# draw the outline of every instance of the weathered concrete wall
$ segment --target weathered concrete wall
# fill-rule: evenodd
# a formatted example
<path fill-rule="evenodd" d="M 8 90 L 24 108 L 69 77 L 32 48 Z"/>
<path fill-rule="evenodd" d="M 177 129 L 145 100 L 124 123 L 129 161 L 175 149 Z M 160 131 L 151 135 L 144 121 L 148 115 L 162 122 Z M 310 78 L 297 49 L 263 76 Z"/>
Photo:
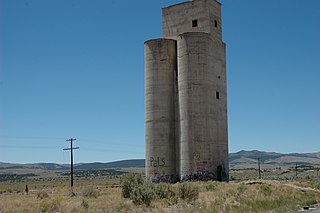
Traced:
<path fill-rule="evenodd" d="M 172 182 L 178 179 L 183 180 L 228 180 L 228 143 L 227 110 L 226 67 L 226 52 L 225 45 L 222 40 L 221 13 L 221 4 L 214 0 L 193 0 L 170 6 L 162 9 L 163 38 L 145 42 L 145 75 L 146 119 L 146 175 L 148 179 L 156 182 L 161 181 L 167 181 Z"/>
<path fill-rule="evenodd" d="M 217 38 L 221 39 L 222 35 L 221 12 L 221 4 L 214 0 L 193 0 L 170 6 L 162 9 L 162 29 L 164 38 L 168 38 L 177 39 L 177 36 L 183 33 L 188 32 L 203 32 L 208 33 Z M 197 26 L 194 26 L 193 21 L 197 21 Z"/>
<path fill-rule="evenodd" d="M 221 63 L 216 61 L 222 59 L 214 57 L 220 51 L 215 48 L 214 41 L 211 35 L 206 33 L 193 32 L 181 34 L 178 38 L 178 77 L 179 99 L 180 123 L 180 134 L 181 132 L 180 143 L 181 154 L 180 161 L 180 174 L 181 180 L 191 180 L 195 179 L 208 180 L 223 180 L 227 179 L 227 174 L 222 174 L 227 172 L 227 155 L 226 100 L 225 89 L 223 89 L 222 68 Z M 218 168 L 221 170 L 218 175 Z"/>
<path fill-rule="evenodd" d="M 145 42 L 144 48 L 145 54 L 145 95 L 146 117 L 146 175 L 147 179 L 156 182 L 175 182 L 177 179 L 176 164 L 176 138 L 175 103 L 175 86 L 177 65 L 176 46 L 176 41 L 165 39 L 154 39 Z"/>

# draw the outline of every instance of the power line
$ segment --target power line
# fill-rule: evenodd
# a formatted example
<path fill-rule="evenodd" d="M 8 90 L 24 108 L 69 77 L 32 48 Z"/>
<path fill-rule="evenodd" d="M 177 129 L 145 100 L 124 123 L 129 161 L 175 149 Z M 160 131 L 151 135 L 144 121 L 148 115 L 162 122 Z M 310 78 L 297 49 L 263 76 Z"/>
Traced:
<path fill-rule="evenodd" d="M 58 146 L 44 146 L 26 145 L 0 145 L 0 148 L 7 149 L 41 149 L 54 150 L 58 150 L 62 148 Z M 86 148 L 84 145 L 85 150 L 83 151 L 88 152 L 100 152 L 105 153 L 105 152 L 109 153 L 112 152 L 132 154 L 143 154 L 146 152 L 142 151 L 132 151 L 132 149 L 130 150 L 124 151 L 126 150 L 110 149 L 104 149 Z"/>
<path fill-rule="evenodd" d="M 0 138 L 16 139 L 29 139 L 44 140 L 61 140 L 65 138 L 62 137 L 57 137 L 41 136 L 20 136 L 4 135 L 0 135 Z"/>
<path fill-rule="evenodd" d="M 106 150 L 108 149 L 99 149 L 89 148 L 85 148 L 84 152 L 85 151 L 98 152 L 110 152 L 125 153 L 129 153 L 132 154 L 130 153 L 142 154 L 146 152 L 142 151 L 126 151 L 120 150 L 110 149 Z"/>
<path fill-rule="evenodd" d="M 102 140 L 97 140 L 87 139 L 81 138 L 81 141 L 85 141 L 91 143 L 100 144 L 104 144 L 109 146 L 110 145 L 118 145 L 131 146 L 133 147 L 142 146 L 146 145 L 143 143 L 139 144 L 127 143 L 120 142 L 116 142 L 109 144 L 108 141 Z"/>
<path fill-rule="evenodd" d="M 131 143 L 127 143 L 119 142 L 107 143 L 110 141 L 102 140 L 95 140 L 82 138 L 78 138 L 79 140 L 90 143 L 100 144 L 104 144 L 110 146 L 110 145 L 125 146 L 130 146 L 135 147 L 140 146 L 144 146 L 144 143 L 137 143 L 135 144 Z M 24 139 L 42 140 L 62 140 L 66 138 L 62 137 L 58 137 L 34 136 L 20 136 L 4 135 L 0 135 L 0 138 L 17 139 L 26 140 Z"/>
<path fill-rule="evenodd" d="M 62 147 L 52 146 L 42 146 L 26 145 L 28 146 L 22 145 L 0 145 L 1 148 L 17 149 L 59 149 Z"/>

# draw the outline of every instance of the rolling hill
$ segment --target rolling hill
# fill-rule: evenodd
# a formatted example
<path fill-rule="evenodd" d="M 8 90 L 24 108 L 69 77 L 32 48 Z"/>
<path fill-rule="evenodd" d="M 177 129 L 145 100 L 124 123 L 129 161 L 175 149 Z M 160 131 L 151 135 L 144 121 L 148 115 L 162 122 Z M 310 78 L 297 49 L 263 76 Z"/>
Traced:
<path fill-rule="evenodd" d="M 314 166 L 320 167 L 320 152 L 314 153 L 294 153 L 286 154 L 271 152 L 266 152 L 254 150 L 250 151 L 243 150 L 236 153 L 229 153 L 229 164 L 231 169 L 250 168 L 256 168 L 258 157 L 261 163 L 265 167 L 278 167 L 299 165 Z M 124 160 L 105 163 L 98 162 L 92 163 L 82 163 L 74 165 L 74 169 L 79 170 L 101 169 L 120 168 L 140 168 L 144 167 L 145 163 L 145 159 L 132 159 L 130 160 Z M 19 164 L 6 163 L 0 162 L 0 173 L 2 169 L 3 170 L 31 169 L 36 170 L 65 170 L 69 169 L 69 165 L 52 163 Z"/>
<path fill-rule="evenodd" d="M 229 160 L 230 168 L 256 168 L 257 162 L 259 157 L 261 164 L 265 167 L 276 167 L 293 166 L 297 165 L 314 166 L 320 167 L 320 152 L 314 153 L 291 153 L 287 154 L 271 152 L 265 152 L 254 150 L 250 151 L 246 151 L 242 150 L 242 151 L 235 153 L 229 153 Z"/>

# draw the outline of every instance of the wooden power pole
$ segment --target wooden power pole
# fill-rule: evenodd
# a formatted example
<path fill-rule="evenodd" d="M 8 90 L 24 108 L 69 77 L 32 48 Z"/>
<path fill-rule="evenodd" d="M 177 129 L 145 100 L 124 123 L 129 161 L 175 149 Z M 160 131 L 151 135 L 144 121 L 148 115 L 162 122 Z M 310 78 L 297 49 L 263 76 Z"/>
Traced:
<path fill-rule="evenodd" d="M 65 141 L 70 141 L 70 148 L 66 148 L 62 150 L 70 150 L 71 156 L 71 176 L 70 174 L 71 178 L 71 190 L 73 193 L 73 150 L 75 149 L 79 149 L 79 147 L 73 147 L 73 141 L 77 140 L 75 138 L 71 138 Z"/>
<path fill-rule="evenodd" d="M 261 175 L 260 162 L 260 158 L 258 158 L 258 175 L 259 179 L 261 179 Z"/>

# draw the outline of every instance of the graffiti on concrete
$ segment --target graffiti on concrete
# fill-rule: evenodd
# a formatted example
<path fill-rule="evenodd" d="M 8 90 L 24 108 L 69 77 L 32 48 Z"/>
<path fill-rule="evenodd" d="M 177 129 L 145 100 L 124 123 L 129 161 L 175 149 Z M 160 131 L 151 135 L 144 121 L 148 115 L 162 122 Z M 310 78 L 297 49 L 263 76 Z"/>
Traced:
<path fill-rule="evenodd" d="M 224 181 L 228 181 L 228 175 L 226 167 L 225 167 L 222 165 L 217 166 L 217 168 L 216 169 L 212 169 L 206 168 L 208 169 L 203 169 L 201 166 L 205 165 L 208 162 L 204 161 L 196 165 L 197 169 L 195 172 L 191 171 L 192 170 L 188 171 L 187 170 L 185 167 L 183 171 L 182 169 L 182 174 L 180 178 L 180 181 L 204 181 L 213 180 Z"/>
<path fill-rule="evenodd" d="M 166 162 L 165 164 L 165 158 L 155 157 L 150 157 L 150 163 L 151 167 L 161 167 L 165 166 Z"/>
<path fill-rule="evenodd" d="M 200 153 L 193 153 L 193 159 L 195 160 L 199 160 L 200 158 Z"/>

